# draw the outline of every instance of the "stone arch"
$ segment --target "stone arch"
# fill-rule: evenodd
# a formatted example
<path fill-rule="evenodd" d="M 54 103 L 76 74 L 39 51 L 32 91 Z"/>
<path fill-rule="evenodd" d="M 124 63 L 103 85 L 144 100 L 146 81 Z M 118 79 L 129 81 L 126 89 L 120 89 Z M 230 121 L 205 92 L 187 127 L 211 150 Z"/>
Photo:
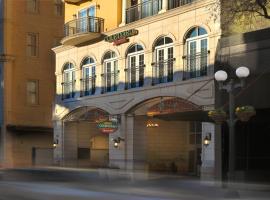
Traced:
<path fill-rule="evenodd" d="M 109 115 L 110 115 L 111 111 L 108 111 L 108 108 L 104 106 L 101 106 L 93 105 L 91 106 L 80 106 L 69 109 L 67 109 L 62 113 L 60 118 L 61 118 L 62 121 L 69 121 L 68 118 L 70 118 L 70 119 L 75 117 L 86 112 L 93 110 L 100 110 Z M 72 116 L 73 115 L 75 116 Z"/>
<path fill-rule="evenodd" d="M 76 63 L 73 59 L 69 59 L 65 61 L 60 65 L 62 65 L 61 68 L 61 73 L 63 73 L 65 64 L 70 63 L 72 63 L 74 65 L 74 69 L 78 68 L 77 67 Z"/>
<path fill-rule="evenodd" d="M 89 57 L 93 59 L 96 65 L 98 62 L 98 61 L 96 57 L 93 53 L 89 53 L 87 54 L 86 54 L 79 59 L 80 64 L 80 68 L 81 68 L 83 60 Z"/>
<path fill-rule="evenodd" d="M 109 48 L 104 51 L 100 58 L 100 63 L 103 64 L 103 59 L 106 53 L 110 51 L 112 51 L 116 53 L 116 57 L 119 58 L 120 57 L 120 53 L 118 49 L 114 47 L 113 48 Z"/>
<path fill-rule="evenodd" d="M 177 42 L 176 38 L 173 34 L 169 32 L 168 34 L 163 34 L 159 35 L 156 37 L 155 38 L 152 43 L 152 47 L 151 50 L 153 51 L 155 49 L 155 45 L 158 40 L 163 37 L 168 37 L 172 39 L 173 40 L 173 44 L 175 44 Z"/>
<path fill-rule="evenodd" d="M 132 46 L 137 44 L 142 46 L 144 51 L 146 51 L 146 49 L 145 44 L 142 43 L 138 41 L 139 42 L 133 42 L 127 46 L 126 51 L 125 49 L 125 54 L 124 54 L 126 59 L 126 56 L 127 58 L 129 48 L 132 47 Z"/>
<path fill-rule="evenodd" d="M 182 36 L 179 37 L 182 38 L 183 45 L 185 43 L 187 36 L 187 35 L 193 28 L 200 27 L 204 28 L 207 32 L 208 36 L 211 32 L 211 29 L 208 25 L 204 24 L 196 24 L 192 26 L 187 29 L 186 30 Z"/>

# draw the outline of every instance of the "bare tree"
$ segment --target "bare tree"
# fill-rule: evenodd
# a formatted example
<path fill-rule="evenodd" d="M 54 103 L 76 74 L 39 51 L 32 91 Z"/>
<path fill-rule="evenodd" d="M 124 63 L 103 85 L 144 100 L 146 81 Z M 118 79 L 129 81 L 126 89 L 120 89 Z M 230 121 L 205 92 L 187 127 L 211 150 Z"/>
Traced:
<path fill-rule="evenodd" d="M 221 21 L 223 26 L 234 23 L 248 23 L 255 22 L 257 18 L 262 18 L 270 21 L 270 0 L 215 0 L 216 2 L 211 6 L 210 10 L 212 14 L 212 18 L 215 20 L 219 19 L 219 17 L 221 17 Z"/>

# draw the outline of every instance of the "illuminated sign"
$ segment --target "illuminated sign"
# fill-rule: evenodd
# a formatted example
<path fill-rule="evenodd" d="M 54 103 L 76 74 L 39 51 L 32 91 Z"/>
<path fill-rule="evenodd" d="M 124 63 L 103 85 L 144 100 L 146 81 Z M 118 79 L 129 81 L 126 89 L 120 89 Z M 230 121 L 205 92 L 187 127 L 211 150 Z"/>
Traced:
<path fill-rule="evenodd" d="M 114 133 L 118 128 L 118 123 L 113 121 L 104 121 L 97 124 L 98 129 L 100 129 L 102 133 L 111 134 L 109 133 Z"/>
<path fill-rule="evenodd" d="M 129 41 L 128 38 L 129 37 L 131 37 L 136 35 L 140 32 L 139 31 L 135 29 L 132 29 L 125 31 L 109 36 L 107 36 L 103 39 L 107 42 L 111 42 L 109 43 L 113 42 L 114 45 L 119 45 L 125 43 Z"/>

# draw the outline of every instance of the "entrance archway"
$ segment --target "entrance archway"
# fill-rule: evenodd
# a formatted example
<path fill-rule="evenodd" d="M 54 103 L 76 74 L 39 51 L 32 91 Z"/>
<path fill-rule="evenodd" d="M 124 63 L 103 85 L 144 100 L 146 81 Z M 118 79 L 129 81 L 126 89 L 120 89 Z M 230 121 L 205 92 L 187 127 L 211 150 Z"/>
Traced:
<path fill-rule="evenodd" d="M 109 135 L 101 133 L 97 126 L 98 122 L 107 120 L 110 114 L 105 111 L 98 108 L 88 107 L 81 107 L 71 112 L 63 119 L 64 125 L 63 144 L 64 142 L 63 149 L 64 163 L 66 166 L 81 167 L 106 167 L 109 162 Z"/>
<path fill-rule="evenodd" d="M 207 114 L 202 107 L 183 99 L 176 97 L 157 97 L 145 101 L 137 105 L 128 111 L 128 116 L 133 117 L 133 151 L 134 169 L 147 169 L 148 171 L 171 172 L 188 175 L 200 175 L 201 156 L 202 144 L 202 122 L 209 121 Z"/>

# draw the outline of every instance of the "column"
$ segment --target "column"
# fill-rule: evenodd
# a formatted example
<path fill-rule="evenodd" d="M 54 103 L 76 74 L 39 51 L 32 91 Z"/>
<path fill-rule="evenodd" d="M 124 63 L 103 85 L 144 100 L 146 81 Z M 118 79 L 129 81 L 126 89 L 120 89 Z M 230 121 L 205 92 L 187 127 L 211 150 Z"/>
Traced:
<path fill-rule="evenodd" d="M 126 23 L 126 7 L 127 3 L 126 0 L 122 0 L 122 21 L 120 25 L 118 26 L 120 27 L 124 26 Z"/>
<path fill-rule="evenodd" d="M 134 166 L 133 159 L 134 161 L 133 154 L 133 139 L 134 117 L 133 115 L 127 115 L 126 120 L 126 131 L 125 135 L 126 139 L 126 169 L 129 170 L 133 170 L 134 168 L 133 164 Z"/>
<path fill-rule="evenodd" d="M 168 0 L 162 0 L 162 8 L 159 12 L 159 14 L 166 12 L 168 9 Z"/>
<path fill-rule="evenodd" d="M 54 158 L 54 164 L 57 165 L 62 165 L 63 161 L 63 124 L 61 120 L 57 120 L 59 121 L 54 121 L 54 137 L 54 141 L 53 141 L 55 144 L 53 156 Z"/>
<path fill-rule="evenodd" d="M 125 159 L 126 146 L 125 129 L 126 124 L 124 123 L 126 122 L 125 115 L 121 113 L 121 117 L 119 122 L 118 129 L 115 133 L 109 135 L 109 163 L 110 167 L 115 168 L 125 169 L 126 168 Z M 124 140 L 123 141 L 121 140 L 117 148 L 114 147 L 114 143 L 113 140 L 119 137 Z"/>
<path fill-rule="evenodd" d="M 215 178 L 215 136 L 216 138 L 215 130 L 215 126 L 213 123 L 203 122 L 202 123 L 202 153 L 201 158 L 202 162 L 201 169 L 201 179 L 204 180 L 214 180 Z M 209 145 L 205 146 L 203 143 L 205 137 L 208 136 L 208 138 L 211 134 L 211 137 Z"/>
<path fill-rule="evenodd" d="M 101 94 L 102 88 L 102 78 L 101 76 L 102 72 L 102 68 L 103 68 L 101 64 L 97 64 L 96 67 L 96 87 L 95 94 L 98 95 L 96 94 Z"/>

